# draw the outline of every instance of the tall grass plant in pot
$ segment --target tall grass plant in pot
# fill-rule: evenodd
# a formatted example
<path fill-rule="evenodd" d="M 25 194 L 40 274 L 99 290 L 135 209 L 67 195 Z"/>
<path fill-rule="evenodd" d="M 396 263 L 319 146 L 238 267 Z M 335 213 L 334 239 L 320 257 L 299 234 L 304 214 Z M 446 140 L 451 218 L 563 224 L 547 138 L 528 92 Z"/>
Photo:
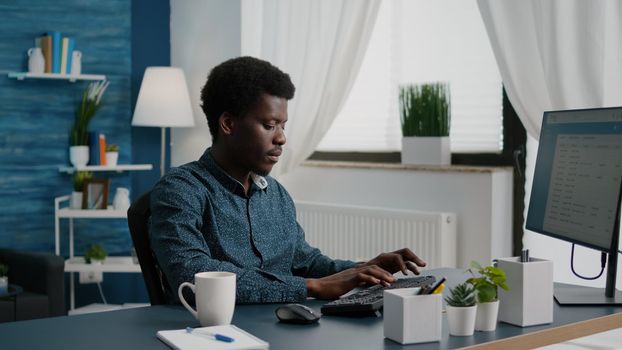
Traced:
<path fill-rule="evenodd" d="M 88 127 L 90 122 L 101 106 L 101 100 L 106 89 L 109 83 L 108 81 L 101 81 L 94 83 L 90 83 L 84 91 L 76 110 L 74 122 L 70 131 L 70 146 L 69 150 L 70 156 L 70 161 L 73 166 L 78 167 L 87 165 L 89 160 L 88 133 Z"/>
<path fill-rule="evenodd" d="M 418 85 L 414 84 L 400 86 L 399 103 L 402 133 L 402 164 L 435 165 L 449 165 L 451 161 L 451 153 L 449 141 L 450 122 L 451 118 L 450 91 L 448 83 L 437 82 Z"/>

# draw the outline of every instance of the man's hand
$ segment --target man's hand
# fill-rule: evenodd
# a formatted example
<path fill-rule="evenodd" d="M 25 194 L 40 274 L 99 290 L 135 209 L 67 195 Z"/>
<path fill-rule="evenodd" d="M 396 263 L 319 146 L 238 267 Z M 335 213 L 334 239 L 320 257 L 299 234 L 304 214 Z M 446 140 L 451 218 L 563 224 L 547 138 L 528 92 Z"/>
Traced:
<path fill-rule="evenodd" d="M 391 273 L 378 266 L 371 264 L 367 264 L 344 270 L 340 272 L 323 278 L 313 279 L 306 279 L 307 290 L 308 296 L 320 299 L 335 299 L 355 288 L 367 284 L 382 284 L 386 286 L 395 281 Z"/>
<path fill-rule="evenodd" d="M 375 258 L 361 265 L 361 266 L 376 265 L 389 272 L 393 273 L 401 271 L 405 276 L 409 270 L 418 275 L 420 273 L 417 267 L 422 267 L 426 266 L 426 262 L 425 262 L 414 254 L 409 248 L 404 248 L 393 252 L 380 254 Z"/>

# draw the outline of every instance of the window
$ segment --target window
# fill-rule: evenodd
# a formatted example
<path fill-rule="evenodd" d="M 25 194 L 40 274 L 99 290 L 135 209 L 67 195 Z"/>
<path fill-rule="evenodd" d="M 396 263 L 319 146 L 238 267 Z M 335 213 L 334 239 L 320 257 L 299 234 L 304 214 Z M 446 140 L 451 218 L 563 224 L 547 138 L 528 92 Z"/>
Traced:
<path fill-rule="evenodd" d="M 326 152 L 391 152 L 401 150 L 401 134 L 398 107 L 398 87 L 403 84 L 437 81 L 448 81 L 450 86 L 452 110 L 451 141 L 452 153 L 500 153 L 503 149 L 503 97 L 501 80 L 490 44 L 475 0 L 385 0 L 381 4 L 375 28 L 358 77 L 343 108 L 317 149 Z"/>

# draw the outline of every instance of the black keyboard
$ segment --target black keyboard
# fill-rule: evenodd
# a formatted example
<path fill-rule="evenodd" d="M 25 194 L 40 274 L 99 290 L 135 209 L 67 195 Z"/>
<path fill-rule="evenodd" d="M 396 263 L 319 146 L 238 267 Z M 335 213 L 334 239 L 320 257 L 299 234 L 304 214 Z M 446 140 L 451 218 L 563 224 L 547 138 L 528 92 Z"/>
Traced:
<path fill-rule="evenodd" d="M 406 278 L 396 280 L 394 283 L 387 287 L 380 285 L 375 285 L 361 290 L 347 296 L 325 304 L 321 308 L 322 315 L 335 315 L 357 317 L 376 316 L 380 316 L 380 310 L 383 306 L 383 290 L 388 289 L 408 288 L 421 287 L 433 284 L 436 280 L 434 276 L 422 276 L 418 277 Z"/>

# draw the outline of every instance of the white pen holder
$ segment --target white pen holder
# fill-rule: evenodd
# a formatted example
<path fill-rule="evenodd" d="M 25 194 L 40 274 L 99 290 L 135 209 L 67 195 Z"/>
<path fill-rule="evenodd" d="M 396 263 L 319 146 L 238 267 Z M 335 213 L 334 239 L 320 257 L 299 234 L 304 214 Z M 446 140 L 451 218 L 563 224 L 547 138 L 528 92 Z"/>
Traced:
<path fill-rule="evenodd" d="M 420 288 L 404 288 L 406 289 L 384 290 L 384 310 L 383 314 L 384 324 L 384 336 L 401 344 L 407 344 L 440 341 L 442 330 L 442 294 L 424 295 L 417 295 Z"/>
<path fill-rule="evenodd" d="M 506 272 L 509 291 L 499 289 L 499 320 L 508 323 L 522 327 L 549 323 L 553 322 L 553 262 L 548 260 L 530 258 L 529 262 L 520 262 L 518 257 L 498 258 L 498 267 Z"/>

